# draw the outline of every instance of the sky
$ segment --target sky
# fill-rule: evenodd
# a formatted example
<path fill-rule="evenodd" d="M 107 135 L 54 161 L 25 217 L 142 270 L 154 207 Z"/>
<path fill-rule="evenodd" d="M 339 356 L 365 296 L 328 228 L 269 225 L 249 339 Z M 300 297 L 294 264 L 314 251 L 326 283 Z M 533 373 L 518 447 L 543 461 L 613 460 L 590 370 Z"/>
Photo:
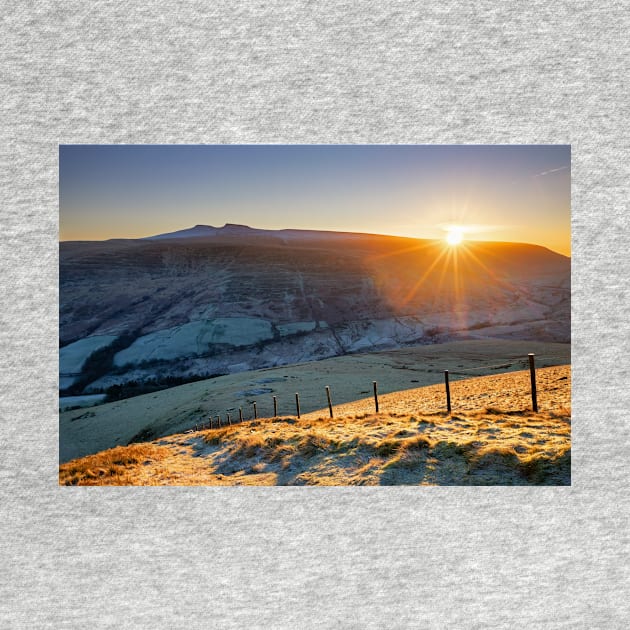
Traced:
<path fill-rule="evenodd" d="M 437 239 L 444 238 L 451 227 L 459 227 L 465 239 L 533 243 L 570 256 L 570 145 L 60 145 L 59 154 L 60 240 L 103 240 L 111 238 L 137 238 L 186 228 L 199 224 L 221 226 L 228 222 L 269 229 L 297 228 L 360 232 Z"/>

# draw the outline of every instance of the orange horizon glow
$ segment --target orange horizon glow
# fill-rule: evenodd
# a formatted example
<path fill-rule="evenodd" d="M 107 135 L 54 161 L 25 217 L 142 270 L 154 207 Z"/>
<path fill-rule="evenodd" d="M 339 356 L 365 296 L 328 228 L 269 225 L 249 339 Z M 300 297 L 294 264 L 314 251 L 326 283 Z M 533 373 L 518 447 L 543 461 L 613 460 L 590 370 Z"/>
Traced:
<path fill-rule="evenodd" d="M 446 240 L 452 247 L 467 242 L 475 243 L 488 242 L 519 243 L 545 247 L 564 256 L 571 257 L 571 235 L 554 233 L 542 236 L 533 230 L 507 229 L 494 230 L 491 226 L 487 231 L 487 236 L 476 227 L 477 233 L 470 233 L 466 226 L 440 227 L 427 230 L 429 234 L 411 233 L 383 228 L 382 231 L 351 228 L 347 226 L 332 227 L 308 225 L 272 226 L 249 225 L 251 227 L 261 229 L 297 229 L 348 232 L 418 239 L 419 240 Z M 147 228 L 146 223 L 124 235 L 113 227 L 98 232 L 80 227 L 73 229 L 60 227 L 59 241 L 101 241 L 113 239 L 135 239 L 185 229 L 202 222 L 187 224 L 187 225 L 168 223 L 161 227 Z M 451 231 L 462 236 L 458 243 L 449 243 Z M 498 232 L 495 238 L 490 232 L 494 231 Z M 238 221 L 227 221 L 233 223 L 238 223 Z M 222 223 L 214 226 L 221 227 Z"/>

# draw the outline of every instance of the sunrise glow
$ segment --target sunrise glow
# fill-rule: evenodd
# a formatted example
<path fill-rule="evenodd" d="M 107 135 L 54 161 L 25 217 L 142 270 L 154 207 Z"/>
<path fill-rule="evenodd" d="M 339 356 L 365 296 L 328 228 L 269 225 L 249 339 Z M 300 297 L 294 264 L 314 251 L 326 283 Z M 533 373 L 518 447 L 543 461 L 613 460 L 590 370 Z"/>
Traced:
<path fill-rule="evenodd" d="M 445 246 L 454 248 L 459 237 L 448 228 L 461 227 L 464 242 L 486 240 L 539 244 L 570 256 L 570 147 L 562 146 L 287 145 L 61 145 L 60 150 L 60 240 L 103 240 L 111 238 L 137 238 L 184 229 L 198 224 L 217 226 L 233 223 L 265 229 L 307 229 L 382 234 L 422 239 L 440 239 Z"/>
<path fill-rule="evenodd" d="M 447 243 L 451 246 L 457 246 L 462 242 L 463 238 L 463 229 L 456 227 L 452 227 L 447 231 L 446 239 Z"/>

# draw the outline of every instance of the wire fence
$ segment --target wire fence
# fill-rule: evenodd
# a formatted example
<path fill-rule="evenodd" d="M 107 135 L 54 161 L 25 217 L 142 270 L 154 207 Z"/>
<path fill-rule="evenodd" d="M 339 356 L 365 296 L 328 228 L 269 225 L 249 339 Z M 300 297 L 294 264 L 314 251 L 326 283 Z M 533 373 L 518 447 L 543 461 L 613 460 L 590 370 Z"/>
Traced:
<path fill-rule="evenodd" d="M 482 370 L 502 369 L 506 369 L 511 372 L 510 368 L 519 369 L 524 369 L 528 367 L 528 357 L 517 357 L 509 358 L 501 363 L 490 365 L 484 365 L 468 368 L 458 368 L 450 370 L 451 374 L 464 375 Z M 566 361 L 567 356 L 557 355 L 546 355 L 542 356 L 536 355 L 537 362 L 541 363 L 544 361 L 553 361 L 557 360 L 562 362 Z M 549 367 L 544 364 L 539 367 Z"/>
<path fill-rule="evenodd" d="M 517 357 L 511 358 L 499 364 L 481 366 L 469 368 L 458 368 L 454 370 L 442 370 L 444 377 L 444 408 L 448 413 L 452 412 L 450 385 L 452 375 L 463 376 L 482 370 L 505 369 L 509 372 L 529 367 L 530 377 L 530 388 L 533 412 L 538 412 L 536 372 L 536 359 L 539 363 L 556 359 L 562 362 L 566 361 L 566 356 L 555 355 L 535 356 L 533 352 L 524 357 Z M 188 432 L 219 428 L 258 419 L 258 401 L 252 401 L 250 409 L 244 411 L 242 407 L 228 409 L 223 413 L 213 414 L 196 423 Z M 378 385 L 376 380 L 372 382 L 374 412 L 379 414 L 380 408 Z M 325 386 L 326 401 L 330 417 L 334 419 L 334 410 L 332 402 L 332 394 L 330 386 Z M 300 420 L 301 414 L 300 393 L 295 393 L 295 415 Z M 278 396 L 272 396 L 273 404 L 273 418 L 278 417 Z M 550 367 L 548 364 L 538 367 Z M 238 419 L 235 417 L 238 412 Z"/>

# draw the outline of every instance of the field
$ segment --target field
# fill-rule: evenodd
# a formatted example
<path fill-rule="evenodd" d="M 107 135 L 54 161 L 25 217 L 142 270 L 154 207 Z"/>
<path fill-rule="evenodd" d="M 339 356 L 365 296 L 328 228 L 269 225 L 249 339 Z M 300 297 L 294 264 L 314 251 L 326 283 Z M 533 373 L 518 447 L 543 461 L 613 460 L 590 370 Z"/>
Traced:
<path fill-rule="evenodd" d="M 248 421 L 230 426 L 176 434 L 143 443 L 117 447 L 60 465 L 60 485 L 521 485 L 570 485 L 571 377 L 569 365 L 538 369 L 539 413 L 531 411 L 529 372 L 521 371 L 467 379 L 452 383 L 453 414 L 444 412 L 444 387 L 436 385 L 395 392 L 380 397 L 380 413 L 374 413 L 370 398 L 334 407 L 335 418 L 328 417 L 328 409 L 311 412 L 301 417 L 285 416 Z"/>

